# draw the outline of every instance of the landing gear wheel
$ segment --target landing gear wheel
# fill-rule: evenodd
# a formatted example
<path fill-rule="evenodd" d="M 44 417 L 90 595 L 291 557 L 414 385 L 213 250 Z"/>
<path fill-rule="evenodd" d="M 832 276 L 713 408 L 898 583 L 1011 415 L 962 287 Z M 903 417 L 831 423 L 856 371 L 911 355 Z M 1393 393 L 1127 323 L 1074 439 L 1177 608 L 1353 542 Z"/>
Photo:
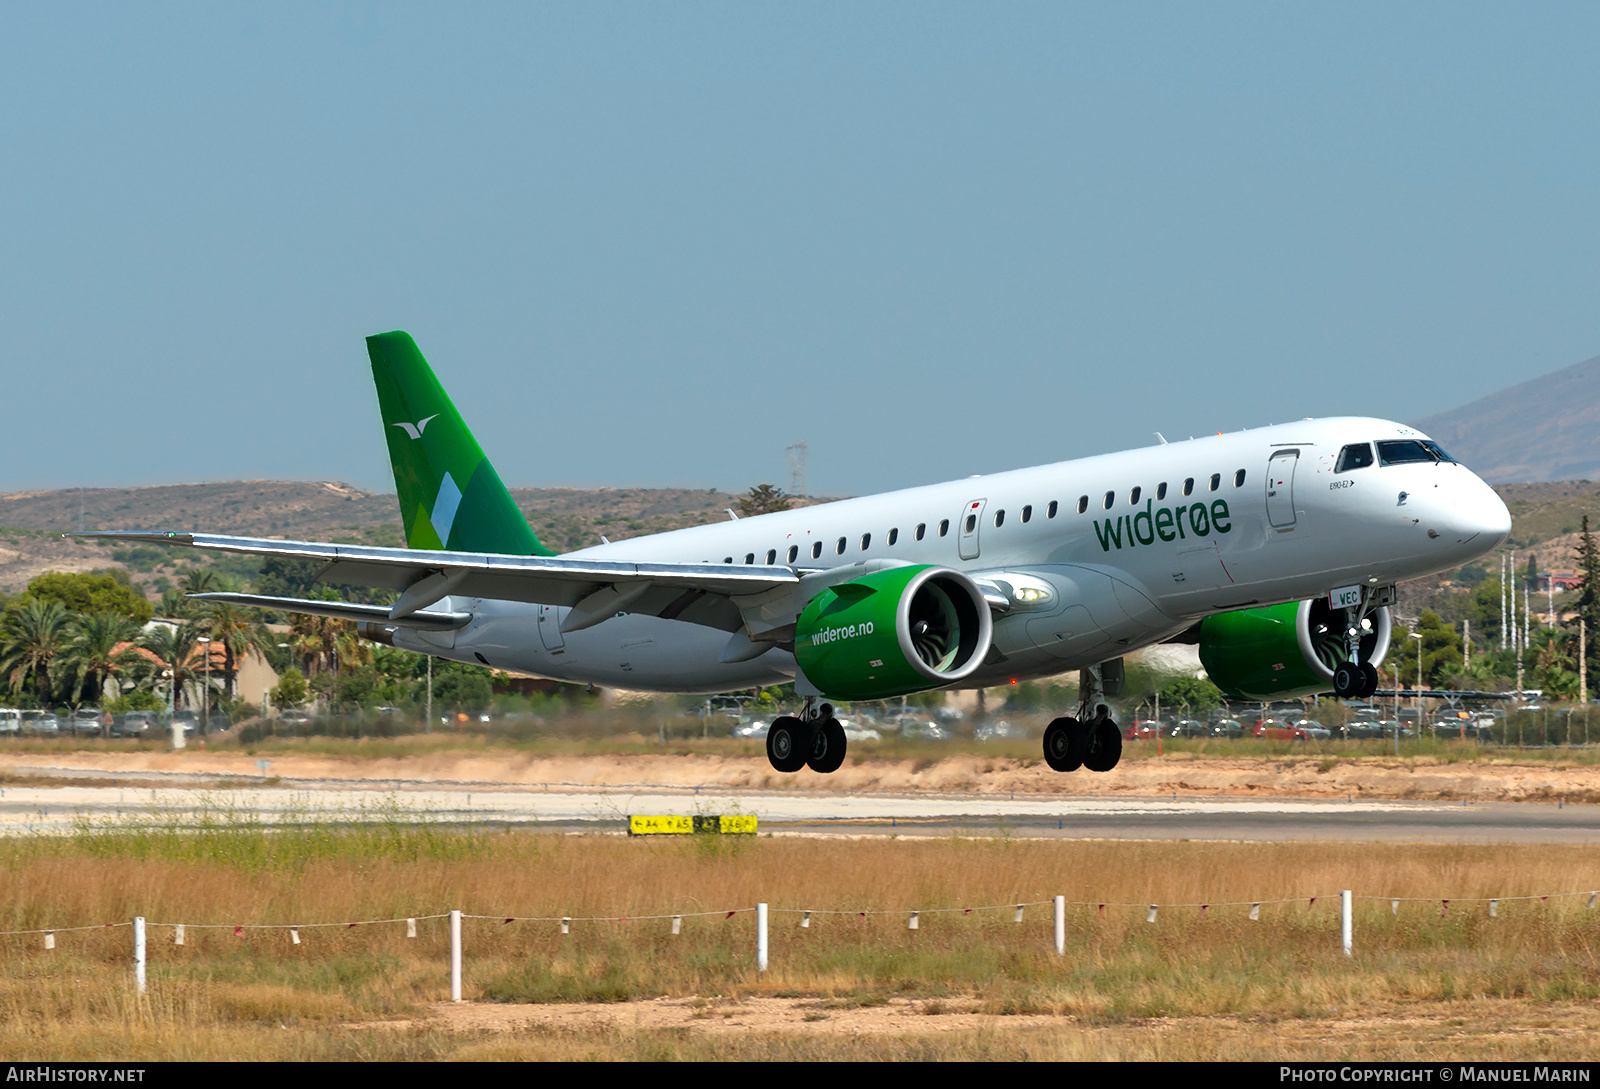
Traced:
<path fill-rule="evenodd" d="M 796 772 L 805 766 L 807 754 L 811 751 L 812 729 L 799 719 L 791 716 L 776 718 L 769 728 L 766 740 L 767 755 L 770 763 L 778 772 L 789 773 Z"/>
<path fill-rule="evenodd" d="M 1073 772 L 1082 765 L 1089 746 L 1089 729 L 1074 718 L 1064 717 L 1053 720 L 1046 729 L 1043 741 L 1044 756 L 1048 765 L 1057 772 Z"/>
<path fill-rule="evenodd" d="M 1376 691 L 1379 685 L 1379 675 L 1377 669 L 1371 662 L 1364 661 L 1359 664 L 1362 681 L 1361 698 L 1370 698 Z"/>
<path fill-rule="evenodd" d="M 1107 772 L 1113 769 L 1119 761 L 1122 749 L 1122 731 L 1111 718 L 1101 718 L 1091 725 L 1088 750 L 1083 759 L 1083 765 L 1091 771 L 1098 772 Z"/>
<path fill-rule="evenodd" d="M 825 774 L 835 772 L 842 764 L 846 756 L 847 741 L 841 724 L 835 718 L 829 718 L 815 728 L 814 738 L 806 764 L 815 772 Z"/>
<path fill-rule="evenodd" d="M 1342 699 L 1363 698 L 1365 686 L 1365 679 L 1359 663 L 1343 662 L 1334 669 L 1333 686 L 1335 695 Z"/>

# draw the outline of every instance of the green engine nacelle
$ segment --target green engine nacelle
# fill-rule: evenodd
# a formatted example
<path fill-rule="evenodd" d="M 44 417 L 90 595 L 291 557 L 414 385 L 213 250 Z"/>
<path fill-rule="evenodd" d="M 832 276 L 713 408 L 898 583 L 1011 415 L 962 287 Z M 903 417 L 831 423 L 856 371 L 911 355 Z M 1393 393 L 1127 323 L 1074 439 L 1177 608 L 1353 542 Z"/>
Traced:
<path fill-rule="evenodd" d="M 1346 658 L 1343 611 L 1329 608 L 1326 597 L 1266 607 L 1238 610 L 1206 618 L 1200 625 L 1199 648 L 1201 662 L 1213 683 L 1229 698 L 1255 700 L 1294 698 L 1331 690 L 1334 668 Z M 1392 629 L 1388 607 L 1381 607 L 1362 620 L 1361 659 L 1378 667 L 1386 657 Z"/>
<path fill-rule="evenodd" d="M 881 570 L 824 590 L 805 607 L 796 624 L 795 657 L 806 679 L 827 695 L 844 700 L 882 699 L 953 684 L 972 674 L 987 655 L 993 633 L 990 612 L 982 593 L 969 578 L 951 569 L 917 565 Z"/>

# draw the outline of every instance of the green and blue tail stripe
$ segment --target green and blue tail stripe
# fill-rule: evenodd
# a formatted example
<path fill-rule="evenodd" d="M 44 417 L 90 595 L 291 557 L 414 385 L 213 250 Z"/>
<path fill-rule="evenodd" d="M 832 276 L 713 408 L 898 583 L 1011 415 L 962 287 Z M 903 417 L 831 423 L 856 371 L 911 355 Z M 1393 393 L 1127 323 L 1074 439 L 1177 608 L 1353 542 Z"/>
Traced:
<path fill-rule="evenodd" d="M 512 555 L 553 556 L 539 541 L 409 334 L 397 330 L 366 338 L 409 548 L 443 549 Z"/>

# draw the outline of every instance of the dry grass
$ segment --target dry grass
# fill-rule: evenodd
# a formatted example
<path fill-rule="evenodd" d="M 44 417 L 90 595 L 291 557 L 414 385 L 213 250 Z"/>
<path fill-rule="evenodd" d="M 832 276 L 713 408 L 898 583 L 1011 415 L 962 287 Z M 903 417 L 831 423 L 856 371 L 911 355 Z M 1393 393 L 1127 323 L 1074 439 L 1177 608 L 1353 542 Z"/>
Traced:
<path fill-rule="evenodd" d="M 202 832 L 88 827 L 72 838 L 0 841 L 0 930 L 87 926 L 144 915 L 150 920 L 150 995 L 131 996 L 129 928 L 59 933 L 53 952 L 35 935 L 0 936 L 0 1051 L 13 1058 L 832 1057 L 1257 1057 L 1420 1054 L 1421 1042 L 1459 1040 L 1510 1024 L 1529 1026 L 1516 1045 L 1484 1044 L 1486 1055 L 1549 1055 L 1540 1020 L 1600 998 L 1600 916 L 1583 897 L 1501 902 L 1498 918 L 1465 901 L 1600 887 L 1600 848 L 946 840 L 652 840 L 455 833 L 396 822 L 384 826 L 275 833 L 227 819 Z M 425 1015 L 448 991 L 447 923 L 424 919 L 414 940 L 400 923 L 311 929 L 313 923 L 430 915 L 453 908 L 496 918 L 466 921 L 467 997 L 492 1002 L 622 1002 L 643 996 L 792 997 L 810 1004 L 794 1019 L 811 1027 L 908 997 L 924 1004 L 922 1024 L 957 1011 L 1001 1018 L 987 1030 L 892 1032 L 861 1044 L 760 1033 L 723 1041 L 652 1028 L 501 1034 L 446 1029 Z M 1317 1033 L 1323 1023 L 1426 1007 L 1445 1012 L 1398 1032 Z M 1018 925 L 1009 906 L 1058 894 L 1094 905 L 1069 907 L 1067 957 L 1053 955 L 1049 906 L 1030 906 Z M 751 906 L 772 903 L 771 971 L 755 972 L 753 915 L 689 915 Z M 1357 901 L 1355 958 L 1339 954 L 1337 891 L 1381 898 Z M 1600 1022 L 1581 1020 L 1559 1034 L 1570 1057 L 1599 1038 Z M 555 922 L 503 921 L 502 915 L 578 918 L 566 936 Z M 1227 901 L 1268 901 L 1256 923 Z M 1053 1028 L 1006 1026 L 1025 1015 L 1047 1015 Z M 680 936 L 649 915 L 686 914 Z M 294 922 L 305 927 L 296 946 L 285 930 L 249 928 Z M 1388 896 L 1427 898 L 1391 915 Z M 181 948 L 167 923 L 190 924 Z M 1166 906 L 1147 924 L 1143 904 L 1216 906 Z M 815 910 L 810 928 L 799 927 L 799 908 Z M 909 910 L 921 910 L 919 930 L 906 929 Z"/>

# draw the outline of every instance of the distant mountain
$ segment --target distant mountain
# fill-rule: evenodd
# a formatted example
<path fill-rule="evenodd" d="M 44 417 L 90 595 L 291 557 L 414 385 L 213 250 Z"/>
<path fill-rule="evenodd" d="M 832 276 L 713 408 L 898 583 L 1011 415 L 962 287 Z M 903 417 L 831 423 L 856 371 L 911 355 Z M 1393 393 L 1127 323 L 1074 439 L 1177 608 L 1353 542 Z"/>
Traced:
<path fill-rule="evenodd" d="M 1600 356 L 1508 388 L 1457 409 L 1416 421 L 1415 425 L 1438 441 L 1451 454 L 1491 483 L 1600 480 Z"/>

